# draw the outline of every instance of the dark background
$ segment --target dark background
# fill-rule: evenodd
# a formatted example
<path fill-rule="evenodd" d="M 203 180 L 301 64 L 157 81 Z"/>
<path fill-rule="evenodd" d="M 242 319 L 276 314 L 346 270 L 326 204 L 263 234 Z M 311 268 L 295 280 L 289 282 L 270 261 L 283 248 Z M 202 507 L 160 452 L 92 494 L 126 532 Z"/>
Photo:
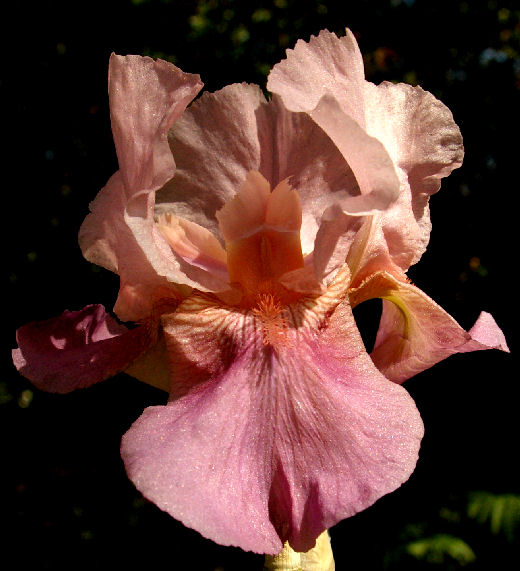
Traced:
<path fill-rule="evenodd" d="M 425 420 L 426 432 L 417 469 L 408 483 L 361 514 L 337 525 L 331 532 L 338 569 L 516 569 L 520 561 L 518 543 L 520 512 L 518 454 L 517 314 L 518 216 L 513 203 L 518 191 L 518 161 L 520 62 L 520 8 L 515 0 L 493 1 L 400 0 L 340 2 L 309 0 L 242 1 L 234 0 L 133 0 L 61 2 L 18 2 L 4 24 L 0 81 L 3 114 L 2 153 L 4 253 L 7 257 L 4 293 L 4 370 L 0 380 L 1 514 L 7 527 L 0 534 L 1 558 L 17 561 L 1 568 L 64 569 L 152 569 L 237 570 L 262 568 L 262 557 L 210 543 L 143 500 L 127 479 L 119 455 L 119 439 L 147 405 L 164 403 L 164 394 L 123 375 L 87 390 L 61 396 L 41 393 L 16 373 L 9 359 L 16 328 L 28 321 L 42 319 L 95 302 L 113 307 L 119 278 L 84 261 L 77 245 L 77 232 L 92 199 L 117 167 L 108 116 L 107 69 L 110 52 L 146 54 L 171 60 L 186 72 L 199 73 L 210 92 L 229 83 L 247 81 L 265 85 L 266 73 L 299 38 L 307 39 L 324 28 L 341 33 L 347 25 L 355 33 L 365 58 L 367 78 L 376 83 L 384 79 L 422 85 L 449 106 L 465 137 L 465 165 L 444 181 L 442 191 L 431 200 L 433 231 L 428 251 L 410 273 L 410 278 L 468 329 L 482 308 L 492 313 L 505 332 L 512 356 L 493 351 L 454 356 L 406 383 Z M 375 328 L 371 308 L 358 311 L 367 340 Z"/>

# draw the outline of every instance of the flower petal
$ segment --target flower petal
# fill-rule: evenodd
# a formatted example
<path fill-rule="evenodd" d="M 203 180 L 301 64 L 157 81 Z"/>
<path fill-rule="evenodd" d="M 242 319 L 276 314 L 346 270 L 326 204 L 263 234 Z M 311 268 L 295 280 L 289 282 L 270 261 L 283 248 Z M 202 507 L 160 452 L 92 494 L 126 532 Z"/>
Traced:
<path fill-rule="evenodd" d="M 342 110 L 338 101 L 326 92 L 315 108 L 309 111 L 309 115 L 329 136 L 340 151 L 354 173 L 361 192 L 359 196 L 349 197 L 340 203 L 344 212 L 351 215 L 362 216 L 386 210 L 399 196 L 399 181 L 396 175 L 393 162 L 382 144 L 376 139 L 368 135 L 360 125 Z"/>
<path fill-rule="evenodd" d="M 379 272 L 368 279 L 359 287 L 350 292 L 350 299 L 353 306 L 371 298 L 383 298 L 383 311 L 374 347 L 371 356 L 378 369 L 390 380 L 400 383 L 453 354 L 471 351 L 495 348 L 508 351 L 503 334 L 489 314 L 483 312 L 473 328 L 468 333 L 445 311 L 416 287 L 411 284 L 400 282 L 387 272 Z"/>
<path fill-rule="evenodd" d="M 346 36 L 341 38 L 327 31 L 323 31 L 316 37 L 312 37 L 309 44 L 299 40 L 293 50 L 287 50 L 287 58 L 275 66 L 268 77 L 268 90 L 280 95 L 288 110 L 307 112 L 335 143 L 353 171 L 361 191 L 361 196 L 348 198 L 342 205 L 343 210 L 349 214 L 362 215 L 386 209 L 399 195 L 399 184 L 392 161 L 382 144 L 365 131 L 365 82 L 362 57 L 353 34 L 348 29 Z"/>
<path fill-rule="evenodd" d="M 357 215 L 372 213 L 374 220 L 366 220 L 360 238 L 353 243 L 349 256 L 356 259 L 356 265 L 351 264 L 354 282 L 358 285 L 373 271 L 384 269 L 397 273 L 405 271 L 422 256 L 429 239 L 430 225 L 428 206 L 429 195 L 439 189 L 441 179 L 461 164 L 463 153 L 461 134 L 449 110 L 429 93 L 419 88 L 402 84 L 396 85 L 386 82 L 376 86 L 364 79 L 362 59 L 354 36 L 348 29 L 346 36 L 340 39 L 326 30 L 306 43 L 300 40 L 293 50 L 287 50 L 287 58 L 273 68 L 268 80 L 268 88 L 281 96 L 288 109 L 308 112 L 338 146 L 355 175 L 362 194 L 339 203 L 345 213 Z M 328 243 L 336 242 L 336 255 L 343 255 L 342 239 L 332 237 L 329 223 Z"/>
<path fill-rule="evenodd" d="M 426 249 L 431 228 L 428 205 L 430 195 L 439 190 L 442 178 L 448 175 L 462 164 L 463 154 L 462 137 L 449 109 L 432 95 L 419 87 L 385 82 L 377 86 L 366 81 L 365 90 L 365 112 L 367 132 L 382 143 L 395 164 L 401 187 L 399 198 L 388 210 L 378 215 L 376 220 L 369 222 L 371 238 L 369 244 L 364 244 L 363 253 L 357 253 L 359 260 L 359 275 L 353 279 L 359 284 L 369 272 L 362 266 L 375 265 L 379 259 L 379 269 L 385 269 L 394 264 L 404 271 L 417 262 Z"/>
<path fill-rule="evenodd" d="M 325 210 L 315 241 L 312 262 L 316 278 L 327 282 L 334 277 L 335 273 L 345 262 L 360 228 L 364 222 L 364 218 L 350 216 L 345 214 L 339 205 L 336 204 Z"/>
<path fill-rule="evenodd" d="M 474 325 L 469 332 L 471 339 L 461 348 L 459 352 L 467 352 L 490 349 L 498 349 L 506 352 L 510 352 L 504 335 L 500 328 L 499 328 L 491 314 L 482 311 Z"/>
<path fill-rule="evenodd" d="M 154 343 L 155 337 L 152 330 L 144 325 L 130 331 L 115 321 L 100 305 L 90 305 L 79 311 L 72 312 L 66 311 L 61 316 L 44 321 L 26 324 L 17 331 L 18 348 L 13 351 L 13 361 L 19 372 L 28 378 L 40 389 L 52 392 L 66 393 L 79 388 L 84 388 L 108 378 L 125 369 Z"/>
<path fill-rule="evenodd" d="M 424 206 L 425 197 L 439 190 L 442 178 L 447 176 L 455 169 L 461 166 L 464 153 L 461 134 L 450 110 L 430 93 L 417 86 L 384 82 L 377 86 L 369 82 L 365 83 L 365 112 L 367 132 L 378 139 L 382 143 L 396 165 L 406 173 L 412 196 L 412 207 L 418 219 Z"/>
<path fill-rule="evenodd" d="M 167 132 L 202 87 L 199 76 L 185 73 L 171 63 L 140 56 L 119 56 L 112 53 L 109 70 L 109 91 L 112 128 L 119 164 L 128 198 L 142 190 L 154 190 L 160 187 L 173 176 L 175 164 L 167 143 Z"/>
<path fill-rule="evenodd" d="M 220 278 L 225 284 L 228 280 L 227 261 L 226 252 L 216 237 L 206 229 L 194 223 L 168 213 L 158 217 L 158 227 L 174 251 L 186 261 L 193 265 L 201 268 Z"/>
<path fill-rule="evenodd" d="M 178 167 L 173 180 L 157 193 L 156 215 L 169 212 L 203 226 L 219 237 L 220 231 L 215 213 L 234 197 L 246 179 L 248 172 L 259 171 L 273 189 L 282 181 L 290 177 L 290 184 L 298 193 L 302 205 L 303 215 L 301 235 L 304 253 L 311 252 L 321 217 L 325 208 L 336 201 L 361 194 L 350 168 L 332 141 L 307 114 L 287 111 L 279 98 L 275 96 L 268 104 L 258 87 L 244 84 L 228 86 L 213 94 L 206 93 L 188 109 L 170 131 L 170 145 Z"/>
<path fill-rule="evenodd" d="M 267 85 L 268 90 L 281 96 L 287 108 L 293 111 L 307 112 L 315 108 L 326 93 L 332 94 L 347 114 L 362 127 L 364 127 L 364 88 L 365 80 L 363 60 L 356 39 L 348 28 L 345 36 L 340 38 L 326 30 L 321 31 L 317 37 L 312 36 L 309 42 L 298 40 L 294 49 L 287 50 L 287 58 L 274 66 L 269 75 Z"/>
<path fill-rule="evenodd" d="M 173 385 L 172 399 L 167 406 L 147 408 L 122 439 L 122 454 L 128 474 L 139 490 L 159 507 L 212 540 L 261 553 L 278 553 L 287 539 L 296 551 L 310 550 L 317 536 L 325 529 L 363 509 L 407 479 L 414 468 L 423 427 L 413 401 L 402 388 L 386 380 L 373 365 L 363 347 L 348 304 L 342 302 L 330 317 L 330 310 L 319 312 L 322 301 L 310 298 L 305 303 L 287 308 L 288 326 L 277 335 L 267 335 L 258 313 L 220 308 L 204 297 L 185 300 L 177 312 L 163 319 L 169 354 Z"/>
<path fill-rule="evenodd" d="M 315 238 L 325 210 L 332 205 L 339 203 L 343 205 L 359 198 L 361 193 L 358 182 L 351 168 L 332 139 L 325 132 L 307 113 L 288 111 L 279 96 L 274 95 L 268 106 L 263 107 L 259 116 L 259 128 L 262 157 L 260 170 L 274 187 L 288 178 L 291 187 L 298 193 L 302 210 L 301 239 L 303 253 L 309 254 L 314 250 Z"/>
<path fill-rule="evenodd" d="M 196 223 L 206 228 L 216 236 L 220 235 L 215 213 L 229 200 L 233 197 L 243 183 L 249 170 L 258 170 L 260 155 L 257 130 L 256 112 L 266 101 L 258 86 L 242 84 L 228 86 L 215 93 L 205 93 L 189 107 L 169 133 L 169 144 L 177 166 L 174 178 L 156 195 L 156 214 L 171 212 L 180 217 Z"/>
<path fill-rule="evenodd" d="M 84 221 L 79 233 L 79 242 L 85 258 L 118 274 L 121 279 L 120 291 L 114 310 L 122 321 L 137 321 L 148 316 L 155 298 L 154 292 L 158 289 L 165 290 L 172 287 L 172 296 L 174 286 L 164 277 L 158 275 L 145 253 L 140 247 L 124 219 L 125 201 L 125 190 L 120 171 L 112 176 L 91 205 L 91 212 Z M 129 296 L 129 291 L 139 291 L 139 296 Z M 159 238 L 164 242 L 165 251 L 169 248 L 163 237 Z"/>
<path fill-rule="evenodd" d="M 174 277 L 173 281 L 195 285 L 188 279 L 183 279 L 184 275 L 166 242 L 155 226 L 153 218 L 154 192 L 173 176 L 175 164 L 167 142 L 167 131 L 202 86 L 197 75 L 186 74 L 171 64 L 145 57 L 112 55 L 109 70 L 109 87 L 112 127 L 120 169 L 109 181 L 90 206 L 91 211 L 80 229 L 79 241 L 84 255 L 88 260 L 120 274 L 123 284 L 146 284 L 152 287 L 165 285 L 168 278 Z"/>

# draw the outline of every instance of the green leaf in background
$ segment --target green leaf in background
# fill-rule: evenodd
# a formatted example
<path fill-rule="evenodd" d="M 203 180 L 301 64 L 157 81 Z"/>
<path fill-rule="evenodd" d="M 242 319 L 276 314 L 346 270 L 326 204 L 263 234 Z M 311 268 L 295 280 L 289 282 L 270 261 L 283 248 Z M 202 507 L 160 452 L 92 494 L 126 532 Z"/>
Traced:
<path fill-rule="evenodd" d="M 489 522 L 490 529 L 493 534 L 497 535 L 503 533 L 509 542 L 513 542 L 518 528 L 520 524 L 520 495 L 508 494 L 494 494 L 482 491 L 470 493 L 468 503 L 467 513 L 469 518 L 473 519 L 482 524 Z"/>
<path fill-rule="evenodd" d="M 411 542 L 406 545 L 406 552 L 416 559 L 422 560 L 428 563 L 437 564 L 444 564 L 450 560 L 456 560 L 460 565 L 465 565 L 474 561 L 476 557 L 471 547 L 463 539 L 447 534 L 439 534 L 433 536 L 419 539 Z"/>

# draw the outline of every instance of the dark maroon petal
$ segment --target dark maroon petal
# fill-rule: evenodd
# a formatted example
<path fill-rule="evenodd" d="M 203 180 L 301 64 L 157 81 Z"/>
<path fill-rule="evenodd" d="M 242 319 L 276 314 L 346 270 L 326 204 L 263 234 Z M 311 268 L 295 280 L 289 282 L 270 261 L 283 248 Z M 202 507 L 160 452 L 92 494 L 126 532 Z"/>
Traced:
<path fill-rule="evenodd" d="M 18 370 L 39 388 L 51 392 L 66 393 L 79 388 L 84 388 L 110 377 L 123 370 L 128 366 L 149 347 L 153 340 L 149 327 L 143 326 L 130 330 L 120 324 L 106 312 L 102 305 L 89 305 L 81 310 L 72 312 L 66 310 L 61 316 L 38 322 L 32 322 L 21 327 L 17 332 L 18 348 L 13 350 L 13 361 Z"/>

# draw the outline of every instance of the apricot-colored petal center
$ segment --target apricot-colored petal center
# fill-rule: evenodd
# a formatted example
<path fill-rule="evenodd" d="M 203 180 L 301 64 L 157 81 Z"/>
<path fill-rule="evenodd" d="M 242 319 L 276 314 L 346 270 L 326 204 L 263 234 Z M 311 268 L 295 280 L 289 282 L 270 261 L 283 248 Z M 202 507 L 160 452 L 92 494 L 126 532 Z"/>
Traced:
<path fill-rule="evenodd" d="M 239 191 L 217 214 L 220 228 L 226 242 L 227 258 L 230 283 L 240 282 L 246 294 L 246 298 L 250 299 L 260 293 L 271 292 L 280 288 L 279 280 L 285 273 L 304 267 L 300 238 L 300 231 L 302 216 L 301 206 L 297 192 L 291 188 L 287 181 L 283 181 L 270 193 L 269 184 L 261 174 L 251 170 Z"/>

